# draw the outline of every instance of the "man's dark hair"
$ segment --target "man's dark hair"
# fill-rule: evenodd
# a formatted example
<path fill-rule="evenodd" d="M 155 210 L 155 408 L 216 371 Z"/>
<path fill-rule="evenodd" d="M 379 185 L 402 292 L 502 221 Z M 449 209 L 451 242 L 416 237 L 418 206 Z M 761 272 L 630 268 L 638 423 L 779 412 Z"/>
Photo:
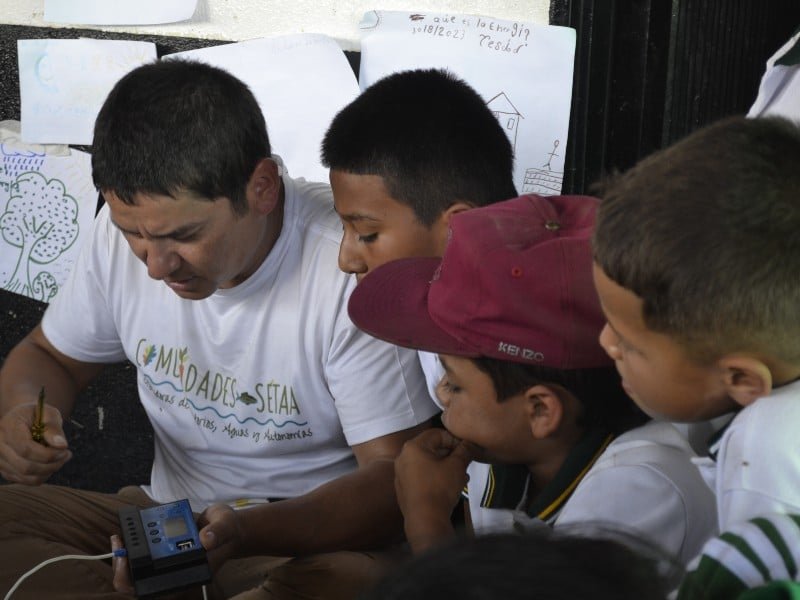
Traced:
<path fill-rule="evenodd" d="M 649 156 L 629 171 L 610 180 L 599 192 L 601 198 L 593 242 L 595 260 L 609 278 L 638 296 L 643 302 L 643 319 L 648 328 L 673 337 L 695 361 L 711 362 L 730 352 L 756 352 L 790 362 L 800 361 L 800 233 L 800 125 L 779 117 L 749 119 L 734 117 L 717 122 L 692 134 L 671 147 Z"/>
<path fill-rule="evenodd" d="M 569 600 L 590 598 L 594 600 L 665 600 L 682 573 L 681 565 L 650 544 L 613 530 L 593 530 L 590 535 L 566 534 L 539 529 L 525 534 L 497 533 L 473 537 L 458 536 L 415 557 L 386 576 L 371 590 L 360 596 L 360 600 L 440 600 L 444 598 L 457 598 L 461 600 L 516 599 Z"/>
<path fill-rule="evenodd" d="M 513 182 L 513 148 L 496 117 L 476 91 L 465 82 L 444 70 L 429 69 L 405 71 L 389 75 L 370 86 L 335 116 L 322 142 L 322 164 L 328 168 L 358 175 L 376 175 L 382 178 L 390 197 L 411 207 L 422 224 L 429 226 L 449 207 L 460 201 L 480 206 L 516 197 L 517 193 Z"/>
<path fill-rule="evenodd" d="M 473 359 L 477 368 L 489 376 L 497 393 L 498 401 L 502 402 L 536 385 L 551 386 L 554 392 L 559 393 L 559 386 L 577 398 L 581 406 L 582 410 L 576 421 L 577 425 L 585 430 L 595 427 L 601 427 L 618 435 L 650 420 L 625 393 L 622 387 L 620 375 L 613 366 L 596 368 L 578 369 L 557 369 L 484 357 Z"/>
<path fill-rule="evenodd" d="M 112 190 L 123 202 L 132 204 L 137 193 L 174 196 L 178 193 L 189 193 L 204 199 L 228 198 L 238 215 L 246 212 L 245 188 L 258 162 L 272 154 L 263 115 L 252 93 L 245 84 L 224 70 L 198 62 L 185 60 L 160 60 L 137 68 L 123 77 L 110 92 L 97 117 L 92 148 L 92 167 L 95 186 L 101 191 Z"/>

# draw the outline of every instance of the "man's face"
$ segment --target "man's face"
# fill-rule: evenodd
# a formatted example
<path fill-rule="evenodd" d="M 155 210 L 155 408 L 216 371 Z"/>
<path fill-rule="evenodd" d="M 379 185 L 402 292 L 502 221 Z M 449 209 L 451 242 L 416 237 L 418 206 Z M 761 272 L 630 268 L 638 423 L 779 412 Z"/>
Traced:
<path fill-rule="evenodd" d="M 527 463 L 530 459 L 525 449 L 529 447 L 532 436 L 524 408 L 526 402 L 523 394 L 499 402 L 493 383 L 488 374 L 480 370 L 471 359 L 449 355 L 439 355 L 446 374 L 437 388 L 439 400 L 443 407 L 442 424 L 455 436 L 474 445 L 477 453 L 476 460 L 483 462 L 515 463 Z"/>
<path fill-rule="evenodd" d="M 382 177 L 374 175 L 358 175 L 331 169 L 330 178 L 334 199 L 335 208 L 343 224 L 344 230 L 339 253 L 339 266 L 342 271 L 354 274 L 358 281 L 370 271 L 391 260 L 410 257 L 438 257 L 443 253 L 447 235 L 447 224 L 442 217 L 429 228 L 419 222 L 412 208 L 392 198 L 386 190 Z"/>
<path fill-rule="evenodd" d="M 737 405 L 727 394 L 721 369 L 717 364 L 703 365 L 691 360 L 681 346 L 669 336 L 648 329 L 643 319 L 642 300 L 632 292 L 622 287 L 609 278 L 599 266 L 594 264 L 594 280 L 607 322 L 600 335 L 600 343 L 615 363 L 627 393 L 643 411 L 652 417 L 681 422 L 691 422 L 709 419 L 737 409 Z"/>
<path fill-rule="evenodd" d="M 126 205 L 112 192 L 104 192 L 104 197 L 109 206 L 112 221 L 121 231 L 133 252 L 146 266 L 150 277 L 162 281 L 182 298 L 197 300 L 208 297 L 218 289 L 232 287 L 242 282 L 258 268 L 269 250 L 264 248 L 266 219 L 249 208 L 247 213 L 241 216 L 234 213 L 228 199 L 209 201 L 182 194 L 175 198 L 165 196 L 139 194 L 134 205 Z"/>

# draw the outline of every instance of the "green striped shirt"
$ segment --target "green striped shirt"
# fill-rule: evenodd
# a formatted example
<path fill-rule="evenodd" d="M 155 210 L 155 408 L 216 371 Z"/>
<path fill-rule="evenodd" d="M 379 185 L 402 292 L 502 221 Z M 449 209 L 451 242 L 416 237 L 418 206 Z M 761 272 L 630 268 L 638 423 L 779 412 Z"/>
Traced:
<path fill-rule="evenodd" d="M 800 600 L 800 587 L 797 583 L 800 566 L 800 515 L 769 515 L 738 524 L 706 544 L 700 556 L 692 562 L 678 592 L 678 600 L 746 599 L 751 600 L 783 599 Z"/>

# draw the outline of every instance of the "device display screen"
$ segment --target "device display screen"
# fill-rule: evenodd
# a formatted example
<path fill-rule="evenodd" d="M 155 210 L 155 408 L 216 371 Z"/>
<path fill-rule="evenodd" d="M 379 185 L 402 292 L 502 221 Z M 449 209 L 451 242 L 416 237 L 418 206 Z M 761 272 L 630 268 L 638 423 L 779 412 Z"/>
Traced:
<path fill-rule="evenodd" d="M 164 533 L 167 538 L 174 538 L 180 536 L 187 535 L 189 532 L 185 519 L 181 517 L 172 517 L 165 520 L 164 525 Z"/>

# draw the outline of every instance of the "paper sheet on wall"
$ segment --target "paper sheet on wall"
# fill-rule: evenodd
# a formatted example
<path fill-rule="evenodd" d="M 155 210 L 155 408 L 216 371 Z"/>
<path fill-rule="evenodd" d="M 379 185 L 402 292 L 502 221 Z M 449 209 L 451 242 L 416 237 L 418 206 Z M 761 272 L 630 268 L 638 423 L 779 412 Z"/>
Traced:
<path fill-rule="evenodd" d="M 65 146 L 57 147 L 26 144 L 20 141 L 18 122 L 5 121 L 0 124 L 0 288 L 45 302 L 52 300 L 64 282 L 77 257 L 81 245 L 87 237 L 97 204 L 97 193 L 91 180 L 91 163 L 89 154 Z"/>
<path fill-rule="evenodd" d="M 138 25 L 170 23 L 190 19 L 195 11 L 198 0 L 44 0 L 44 21 L 63 23 L 110 25 Z"/>
<path fill-rule="evenodd" d="M 575 31 L 570 28 L 496 19 L 484 16 L 390 11 L 372 11 L 365 14 L 360 26 L 362 33 L 359 83 L 362 90 L 382 77 L 396 71 L 419 68 L 446 68 L 472 85 L 481 95 L 496 115 L 515 149 L 515 183 L 519 193 L 559 194 L 562 187 L 572 88 L 575 41 Z"/>
<path fill-rule="evenodd" d="M 767 60 L 765 72 L 762 77 L 757 97 L 747 114 L 748 117 L 771 116 L 781 116 L 795 120 L 800 119 L 800 31 L 798 31 L 774 54 Z"/>
<path fill-rule="evenodd" d="M 293 35 L 252 40 L 167 55 L 163 60 L 179 57 L 190 57 L 226 69 L 247 84 L 253 92 L 265 116 L 273 152 L 282 157 L 291 175 L 304 177 L 309 180 L 328 182 L 328 172 L 320 163 L 320 144 L 329 124 L 337 112 L 356 97 L 360 92 L 355 75 L 342 50 L 332 38 L 318 34 L 298 34 Z"/>
<path fill-rule="evenodd" d="M 104 100 L 115 83 L 133 68 L 156 59 L 156 46 L 149 42 L 84 39 L 41 39 L 37 40 L 18 40 L 22 138 L 25 142 L 42 144 L 59 143 L 82 145 L 91 144 L 95 119 Z"/>

